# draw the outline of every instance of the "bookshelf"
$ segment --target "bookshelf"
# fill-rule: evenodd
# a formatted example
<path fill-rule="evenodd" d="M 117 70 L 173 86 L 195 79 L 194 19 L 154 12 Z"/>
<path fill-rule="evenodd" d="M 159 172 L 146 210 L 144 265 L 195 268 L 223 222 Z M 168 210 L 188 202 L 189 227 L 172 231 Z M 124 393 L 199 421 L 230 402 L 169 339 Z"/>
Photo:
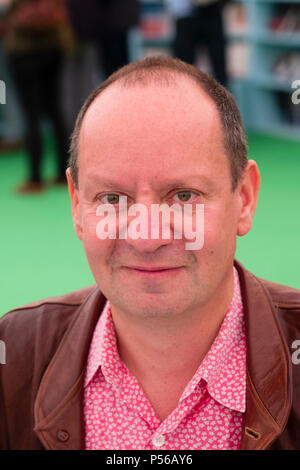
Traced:
<path fill-rule="evenodd" d="M 229 86 L 239 105 L 246 130 L 291 138 L 300 139 L 300 105 L 292 104 L 291 97 L 293 92 L 292 83 L 296 80 L 300 80 L 300 0 L 232 0 L 225 10 L 225 25 L 227 33 L 228 64 L 230 80 Z M 143 20 L 140 29 L 131 32 L 129 38 L 130 60 L 136 60 L 147 55 L 162 53 L 168 54 L 172 53 L 172 44 L 174 36 L 174 26 L 162 0 L 143 0 L 141 3 Z"/>
<path fill-rule="evenodd" d="M 249 26 L 247 38 L 251 53 L 249 75 L 245 81 L 247 96 L 244 111 L 246 115 L 246 129 L 277 136 L 300 139 L 300 106 L 293 104 L 291 98 L 294 91 L 292 87 L 293 82 L 300 78 L 300 0 L 242 0 L 249 20 Z"/>

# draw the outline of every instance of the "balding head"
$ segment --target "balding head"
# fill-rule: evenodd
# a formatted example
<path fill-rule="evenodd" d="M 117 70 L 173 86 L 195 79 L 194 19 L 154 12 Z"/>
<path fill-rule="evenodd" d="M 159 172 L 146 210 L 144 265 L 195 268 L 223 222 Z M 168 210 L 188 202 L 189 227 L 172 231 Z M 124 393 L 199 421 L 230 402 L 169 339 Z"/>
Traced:
<path fill-rule="evenodd" d="M 255 162 L 248 161 L 240 179 L 237 177 L 244 168 L 236 165 L 238 152 L 228 153 L 225 135 L 237 140 L 237 129 L 231 129 L 231 135 L 223 130 L 233 120 L 219 111 L 232 107 L 234 116 L 234 102 L 226 90 L 200 72 L 208 90 L 210 82 L 219 104 L 196 79 L 198 71 L 185 65 L 193 75 L 176 70 L 173 59 L 153 59 L 123 68 L 99 91 L 95 92 L 83 109 L 76 124 L 78 133 L 73 136 L 73 156 L 79 157 L 67 172 L 75 232 L 83 245 L 93 275 L 102 292 L 117 310 L 130 317 L 143 318 L 183 316 L 188 323 L 190 315 L 198 315 L 200 308 L 210 313 L 217 306 L 232 299 L 232 268 L 237 236 L 249 232 L 255 210 L 259 178 Z M 202 230 L 204 246 L 191 251 L 185 248 L 186 236 L 177 237 L 179 220 L 170 222 L 170 237 L 162 236 L 162 224 L 152 218 L 152 209 L 161 205 L 170 210 L 174 204 L 183 211 L 189 211 L 189 221 L 180 219 L 184 226 L 196 227 L 199 204 L 205 209 L 205 219 Z M 141 210 L 144 223 L 156 231 L 155 236 L 130 236 L 123 236 L 121 216 L 134 217 L 133 210 Z M 97 237 L 98 223 L 105 224 L 104 208 L 114 218 L 112 236 Z M 158 275 L 144 271 L 145 266 L 158 271 Z M 126 208 L 121 204 L 121 197 L 126 199 Z M 138 227 L 141 221 L 134 218 L 133 223 Z"/>
<path fill-rule="evenodd" d="M 120 88 L 125 90 L 137 86 L 147 87 L 151 84 L 160 87 L 167 87 L 175 84 L 179 77 L 185 76 L 190 82 L 194 82 L 210 99 L 214 104 L 219 115 L 222 131 L 222 139 L 225 151 L 230 164 L 232 184 L 232 190 L 235 189 L 240 178 L 247 163 L 247 145 L 240 114 L 234 99 L 228 91 L 214 80 L 196 68 L 177 59 L 166 57 L 154 57 L 144 59 L 140 61 L 134 62 L 120 69 L 112 75 L 96 89 L 92 93 L 85 102 L 78 116 L 75 126 L 71 141 L 69 166 L 70 164 L 71 175 L 76 188 L 79 184 L 78 171 L 79 139 L 82 125 L 85 115 L 96 99 L 98 104 L 101 99 L 101 94 L 112 85 L 117 83 Z M 199 93 L 199 110 L 202 105 Z"/>

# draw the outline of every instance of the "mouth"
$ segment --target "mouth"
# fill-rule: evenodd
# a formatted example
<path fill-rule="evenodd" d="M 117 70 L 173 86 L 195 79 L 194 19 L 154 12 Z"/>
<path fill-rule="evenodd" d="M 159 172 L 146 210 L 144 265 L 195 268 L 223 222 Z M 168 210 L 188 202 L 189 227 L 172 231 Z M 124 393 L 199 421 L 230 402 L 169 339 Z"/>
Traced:
<path fill-rule="evenodd" d="M 151 266 L 128 266 L 124 267 L 127 271 L 141 276 L 156 277 L 160 277 L 168 275 L 176 274 L 177 273 L 183 268 L 182 266 L 176 267 L 171 267 L 161 266 L 157 267 Z"/>

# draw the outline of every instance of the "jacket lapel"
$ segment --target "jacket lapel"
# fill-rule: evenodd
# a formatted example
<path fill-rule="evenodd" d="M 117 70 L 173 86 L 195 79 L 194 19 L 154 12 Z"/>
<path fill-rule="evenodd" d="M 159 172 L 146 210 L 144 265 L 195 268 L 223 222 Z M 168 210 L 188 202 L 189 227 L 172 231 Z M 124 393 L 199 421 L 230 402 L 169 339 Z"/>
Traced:
<path fill-rule="evenodd" d="M 246 399 L 246 410 L 244 418 L 243 435 L 240 449 L 268 449 L 272 443 L 283 431 L 288 418 L 291 406 L 291 388 L 290 384 L 291 366 L 289 351 L 281 333 L 276 316 L 275 308 L 267 291 L 262 281 L 246 270 L 237 261 L 235 265 L 239 273 L 245 315 L 247 346 L 247 376 Z"/>
<path fill-rule="evenodd" d="M 84 449 L 83 393 L 83 382 L 88 352 L 94 329 L 106 299 L 101 293 L 97 286 L 95 287 L 78 309 L 57 351 L 46 370 L 41 382 L 35 402 L 35 426 L 34 431 L 46 449 L 53 450 L 59 450 Z"/>

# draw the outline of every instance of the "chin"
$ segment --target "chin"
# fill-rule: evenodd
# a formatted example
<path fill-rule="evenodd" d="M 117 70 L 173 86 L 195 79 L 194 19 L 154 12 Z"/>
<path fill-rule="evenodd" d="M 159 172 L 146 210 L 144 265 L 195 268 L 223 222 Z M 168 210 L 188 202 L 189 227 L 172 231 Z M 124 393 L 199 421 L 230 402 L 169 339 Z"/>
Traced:
<path fill-rule="evenodd" d="M 158 295 L 139 294 L 134 297 L 123 299 L 116 302 L 111 301 L 115 305 L 122 311 L 126 312 L 127 314 L 142 318 L 169 318 L 174 316 L 180 314 L 188 308 L 187 304 L 182 302 L 178 299 L 176 300 L 173 295 L 171 297 L 165 294 Z"/>

